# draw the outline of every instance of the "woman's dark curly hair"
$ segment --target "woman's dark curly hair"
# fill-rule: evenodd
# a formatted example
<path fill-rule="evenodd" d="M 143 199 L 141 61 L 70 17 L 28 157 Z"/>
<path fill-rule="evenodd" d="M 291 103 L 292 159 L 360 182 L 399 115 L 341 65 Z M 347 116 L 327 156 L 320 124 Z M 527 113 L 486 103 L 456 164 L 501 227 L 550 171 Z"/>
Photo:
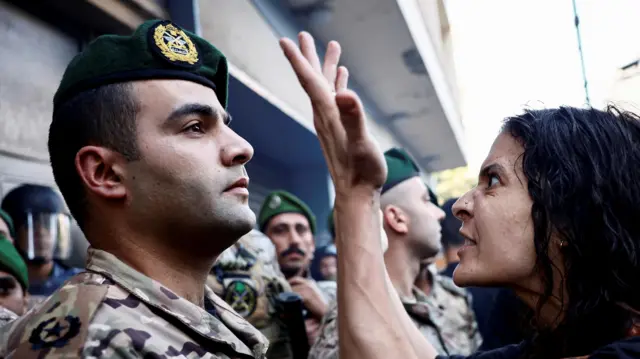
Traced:
<path fill-rule="evenodd" d="M 523 146 L 522 168 L 528 183 L 528 192 L 533 202 L 531 214 L 534 226 L 534 239 L 537 258 L 537 269 L 542 275 L 545 290 L 538 304 L 536 313 L 538 317 L 544 304 L 552 297 L 553 279 L 553 265 L 548 252 L 552 237 L 565 242 L 566 246 L 562 248 L 565 270 L 563 283 L 568 300 L 563 309 L 564 317 L 556 328 L 537 326 L 528 354 L 536 358 L 556 358 L 566 356 L 588 355 L 596 349 L 626 336 L 640 307 L 640 179 L 640 117 L 611 106 L 604 110 L 563 107 L 556 109 L 528 110 L 522 115 L 505 119 L 503 132 L 512 136 Z"/>

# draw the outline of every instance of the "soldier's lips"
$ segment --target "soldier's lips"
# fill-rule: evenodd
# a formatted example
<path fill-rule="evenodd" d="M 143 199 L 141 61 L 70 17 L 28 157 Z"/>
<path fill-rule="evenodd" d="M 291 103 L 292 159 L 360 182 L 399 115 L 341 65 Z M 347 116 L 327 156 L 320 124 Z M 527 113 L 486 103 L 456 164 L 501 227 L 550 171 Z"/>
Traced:
<path fill-rule="evenodd" d="M 291 253 L 284 256 L 283 257 L 284 259 L 291 260 L 300 260 L 304 259 L 304 256 L 298 253 Z"/>
<path fill-rule="evenodd" d="M 239 195 L 248 196 L 249 194 L 248 185 L 249 181 L 248 177 L 241 177 L 241 178 L 234 182 L 233 184 L 226 188 L 224 192 L 227 193 L 235 194 Z"/>

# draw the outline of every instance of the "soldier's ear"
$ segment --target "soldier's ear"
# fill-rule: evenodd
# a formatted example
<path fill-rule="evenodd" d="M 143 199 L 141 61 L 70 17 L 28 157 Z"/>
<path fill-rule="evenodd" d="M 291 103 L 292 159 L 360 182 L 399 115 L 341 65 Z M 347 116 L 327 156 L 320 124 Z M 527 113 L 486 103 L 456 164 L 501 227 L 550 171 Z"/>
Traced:
<path fill-rule="evenodd" d="M 104 147 L 94 146 L 85 146 L 78 151 L 75 160 L 75 166 L 78 173 L 88 191 L 101 197 L 113 199 L 123 199 L 126 195 L 126 189 L 124 185 L 124 159 L 122 155 L 114 151 Z"/>

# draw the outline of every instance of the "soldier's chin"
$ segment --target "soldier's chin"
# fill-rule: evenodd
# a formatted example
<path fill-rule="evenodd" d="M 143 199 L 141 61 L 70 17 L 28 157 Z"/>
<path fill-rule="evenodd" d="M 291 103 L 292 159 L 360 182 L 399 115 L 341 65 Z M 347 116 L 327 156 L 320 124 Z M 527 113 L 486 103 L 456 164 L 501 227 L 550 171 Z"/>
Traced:
<path fill-rule="evenodd" d="M 228 226 L 228 230 L 236 234 L 238 238 L 248 233 L 255 227 L 256 221 L 256 217 L 254 212 L 247 206 L 242 205 L 238 205 L 233 212 L 234 213 L 229 213 L 229 219 L 225 221 Z"/>
<path fill-rule="evenodd" d="M 303 268 L 302 265 L 298 264 L 290 263 L 284 263 L 280 265 L 282 273 L 286 276 L 284 277 L 289 278 L 296 276 L 300 273 L 301 273 Z"/>

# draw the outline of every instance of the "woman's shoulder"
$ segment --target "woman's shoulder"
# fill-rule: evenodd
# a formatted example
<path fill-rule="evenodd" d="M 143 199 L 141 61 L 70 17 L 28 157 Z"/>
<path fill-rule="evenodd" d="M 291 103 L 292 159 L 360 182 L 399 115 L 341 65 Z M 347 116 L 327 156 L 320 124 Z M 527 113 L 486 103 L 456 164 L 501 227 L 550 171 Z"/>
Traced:
<path fill-rule="evenodd" d="M 590 355 L 582 357 L 566 358 L 565 359 L 628 359 L 640 359 L 640 337 L 637 336 L 614 342 L 602 347 L 595 351 Z M 469 356 L 438 356 L 437 359 L 517 359 L 522 357 L 525 351 L 526 341 L 519 344 L 510 345 L 492 350 L 475 353 Z"/>
<path fill-rule="evenodd" d="M 609 344 L 595 351 L 592 355 L 588 356 L 589 359 L 633 359 L 640 358 L 640 337 L 635 336 Z"/>

